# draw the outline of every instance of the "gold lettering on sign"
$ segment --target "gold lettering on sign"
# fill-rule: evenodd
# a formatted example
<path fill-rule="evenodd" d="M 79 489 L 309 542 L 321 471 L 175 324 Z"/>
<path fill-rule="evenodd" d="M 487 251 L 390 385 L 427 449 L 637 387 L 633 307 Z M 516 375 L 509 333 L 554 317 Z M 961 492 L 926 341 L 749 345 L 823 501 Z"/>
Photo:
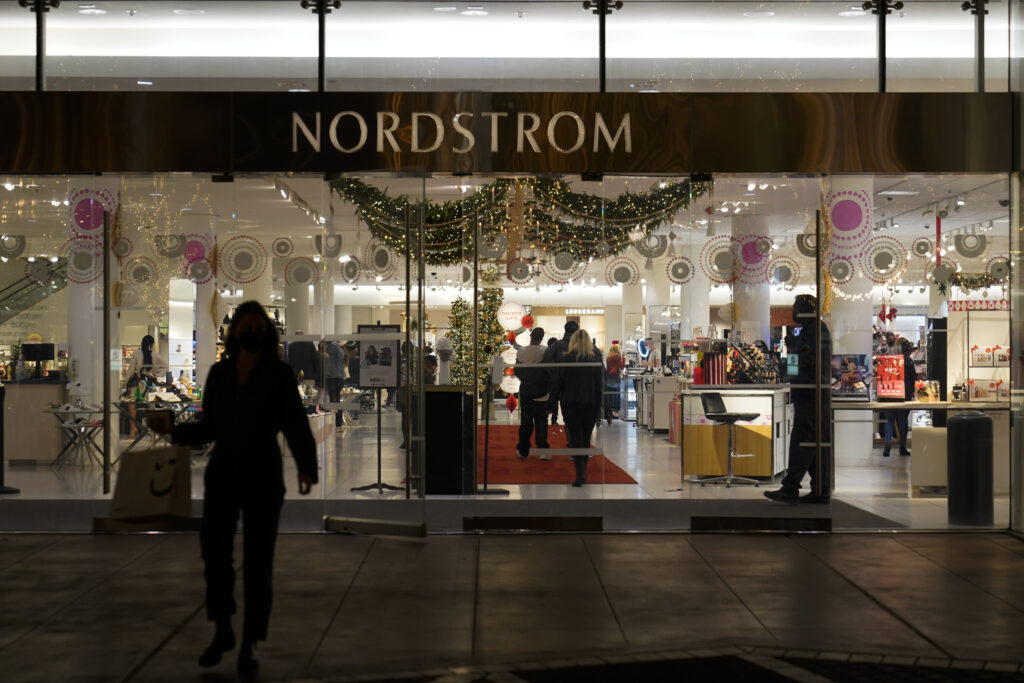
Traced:
<path fill-rule="evenodd" d="M 460 154 L 469 152 L 474 148 L 476 140 L 474 134 L 467 128 L 462 125 L 459 119 L 464 116 L 472 118 L 473 114 L 466 112 L 460 112 L 455 114 L 452 120 L 452 125 L 456 132 L 465 138 L 465 143 L 461 146 L 453 146 L 452 151 Z"/>
<path fill-rule="evenodd" d="M 595 118 L 595 122 L 593 146 L 593 151 L 598 152 L 600 136 L 603 137 L 610 152 L 614 152 L 619 140 L 620 136 L 624 137 L 624 147 L 627 154 L 632 152 L 631 136 L 630 113 L 625 113 L 613 138 L 611 137 L 607 126 L 601 113 L 596 113 Z"/>
<path fill-rule="evenodd" d="M 399 115 L 393 112 L 377 112 L 377 141 L 376 150 L 379 154 L 384 152 L 384 139 L 387 139 L 393 152 L 400 152 L 399 146 L 394 137 L 394 131 L 399 127 Z M 389 125 L 385 127 L 384 120 L 386 117 L 389 121 Z"/>
<path fill-rule="evenodd" d="M 533 137 L 533 133 L 540 127 L 540 118 L 537 114 L 530 112 L 519 112 L 518 118 L 517 152 L 522 153 L 524 149 L 524 139 L 528 140 L 533 152 L 539 153 L 540 149 Z M 525 125 L 525 122 L 528 117 L 532 123 L 528 129 Z"/>
<path fill-rule="evenodd" d="M 298 148 L 298 133 L 301 130 L 308 143 L 312 146 L 314 151 L 318 153 L 321 151 L 321 116 L 320 112 L 316 112 L 315 123 L 316 136 L 310 131 L 297 112 L 293 112 L 292 119 L 292 152 L 297 154 Z"/>
<path fill-rule="evenodd" d="M 412 137 L 411 152 L 418 153 L 428 153 L 437 150 L 442 144 L 444 137 L 444 128 L 441 118 L 435 114 L 427 112 L 414 112 L 412 115 Z M 421 117 L 427 117 L 433 121 L 435 128 L 435 136 L 433 144 L 429 147 L 425 148 L 421 147 L 419 135 L 419 121 Z"/>
<path fill-rule="evenodd" d="M 490 149 L 491 153 L 498 153 L 499 133 L 499 127 L 498 122 L 500 118 L 508 117 L 508 114 L 504 112 L 483 112 L 482 116 L 491 118 L 491 145 Z"/>
<path fill-rule="evenodd" d="M 333 118 L 329 127 L 329 136 L 332 146 L 339 151 L 345 153 L 352 153 L 361 149 L 367 141 L 368 133 L 367 125 L 364 119 L 358 112 L 352 111 L 345 111 L 339 113 Z M 348 148 L 343 147 L 339 142 L 337 136 L 337 129 L 340 119 L 346 116 L 350 116 L 356 119 L 360 133 L 358 142 L 354 147 Z"/>
<path fill-rule="evenodd" d="M 548 141 L 557 151 L 566 154 L 575 152 L 583 146 L 586 136 L 585 125 L 582 119 L 578 114 L 568 111 L 561 111 L 552 116 L 548 124 L 547 129 Z M 577 128 L 577 138 L 575 144 L 569 148 L 564 148 L 559 145 L 556 139 L 556 127 L 558 120 L 563 117 L 570 117 L 575 121 Z"/>

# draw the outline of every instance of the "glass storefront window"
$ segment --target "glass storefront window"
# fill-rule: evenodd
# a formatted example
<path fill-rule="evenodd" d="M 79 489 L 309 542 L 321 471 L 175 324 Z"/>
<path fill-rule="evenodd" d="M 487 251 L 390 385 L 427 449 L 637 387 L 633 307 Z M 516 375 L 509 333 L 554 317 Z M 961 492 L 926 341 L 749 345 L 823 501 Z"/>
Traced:
<path fill-rule="evenodd" d="M 908 92 L 971 91 L 975 90 L 975 17 L 968 12 L 964 12 L 959 2 L 904 2 L 904 9 L 888 16 L 887 55 L 887 90 Z M 991 45 L 986 55 L 996 57 L 998 48 Z M 1000 5 L 994 4 L 991 8 L 997 12 Z M 996 74 L 995 82 L 1000 83 Z"/>
<path fill-rule="evenodd" d="M 35 16 L 15 3 L 5 3 L 0 9 L 0 90 L 30 90 L 34 88 L 35 52 Z"/>

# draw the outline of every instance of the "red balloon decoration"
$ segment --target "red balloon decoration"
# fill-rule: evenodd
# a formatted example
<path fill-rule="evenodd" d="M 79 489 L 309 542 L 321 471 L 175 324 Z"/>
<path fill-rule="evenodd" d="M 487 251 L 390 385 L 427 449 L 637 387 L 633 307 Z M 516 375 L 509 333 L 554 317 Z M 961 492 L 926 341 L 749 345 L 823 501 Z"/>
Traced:
<path fill-rule="evenodd" d="M 504 370 L 504 374 L 507 376 L 515 376 L 515 372 L 514 368 L 510 367 L 509 367 Z"/>
<path fill-rule="evenodd" d="M 509 331 L 507 335 L 507 339 L 509 342 L 514 344 L 516 340 L 516 335 L 514 331 Z"/>
<path fill-rule="evenodd" d="M 514 395 L 509 395 L 506 402 L 506 406 L 510 412 L 514 412 L 517 406 L 517 401 Z"/>
<path fill-rule="evenodd" d="M 521 321 L 521 325 L 525 328 L 532 328 L 534 324 L 534 319 L 531 315 L 527 314 L 522 317 Z"/>

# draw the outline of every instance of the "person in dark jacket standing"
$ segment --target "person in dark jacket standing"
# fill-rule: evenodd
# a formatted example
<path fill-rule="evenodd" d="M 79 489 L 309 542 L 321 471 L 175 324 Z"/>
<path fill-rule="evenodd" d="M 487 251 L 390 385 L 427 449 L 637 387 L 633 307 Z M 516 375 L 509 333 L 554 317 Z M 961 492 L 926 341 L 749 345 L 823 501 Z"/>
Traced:
<path fill-rule="evenodd" d="M 517 456 L 524 460 L 529 454 L 531 435 L 535 434 L 536 448 L 549 449 L 547 439 L 547 408 L 549 387 L 551 382 L 549 373 L 546 368 L 526 367 L 519 367 L 519 364 L 536 364 L 541 362 L 547 347 L 541 344 L 544 334 L 543 328 L 533 328 L 530 334 L 530 344 L 517 350 L 515 374 L 520 380 L 519 396 L 521 424 L 519 430 L 519 439 L 516 449 Z"/>
<path fill-rule="evenodd" d="M 235 613 L 233 549 L 236 528 L 240 512 L 244 523 L 243 575 L 245 611 L 238 667 L 241 671 L 257 669 L 256 643 L 266 639 L 272 599 L 272 566 L 279 515 L 285 492 L 281 451 L 276 437 L 282 431 L 298 467 L 298 493 L 306 496 L 318 479 L 315 442 L 289 366 L 279 359 L 277 333 L 259 302 L 249 301 L 237 307 L 227 333 L 224 358 L 212 367 L 206 382 L 201 420 L 172 427 L 165 412 L 154 415 L 150 425 L 154 431 L 171 434 L 174 443 L 192 445 L 215 442 L 204 477 L 204 508 L 200 538 L 205 569 L 207 617 L 217 625 L 213 641 L 199 657 L 199 664 L 207 668 L 220 662 L 223 654 L 236 646 L 231 616 Z"/>
<path fill-rule="evenodd" d="M 294 371 L 296 381 L 313 381 L 316 386 L 320 386 L 320 373 L 321 369 L 320 356 L 317 351 L 316 345 L 311 341 L 295 341 L 287 344 L 287 361 Z M 296 330 L 296 335 L 303 335 L 303 330 Z"/>
<path fill-rule="evenodd" d="M 591 434 L 601 414 L 603 402 L 604 380 L 603 361 L 600 353 L 594 346 L 588 333 L 581 329 L 574 332 L 569 342 L 568 351 L 559 358 L 558 362 L 565 364 L 557 368 L 550 395 L 550 402 L 561 401 L 569 448 L 589 448 Z M 589 455 L 573 456 L 576 476 L 572 486 L 579 487 L 586 483 L 586 471 Z"/>
<path fill-rule="evenodd" d="M 560 362 L 561 357 L 567 353 L 570 340 L 573 335 L 579 328 L 579 323 L 573 320 L 569 320 L 564 325 L 564 334 L 562 339 L 556 341 L 553 337 L 548 343 L 542 361 L 544 363 L 555 363 Z M 551 425 L 556 425 L 559 412 L 559 405 L 557 401 L 549 402 L 549 409 L 552 413 Z M 553 383 L 558 369 L 552 368 L 549 375 Z M 564 420 L 564 410 L 563 412 L 563 422 Z"/>
<path fill-rule="evenodd" d="M 885 428 L 885 444 L 882 455 L 889 458 L 894 428 L 897 432 L 899 445 L 899 456 L 910 456 L 911 452 L 907 448 L 907 438 L 909 430 L 909 410 L 889 410 L 887 417 L 887 422 Z M 902 354 L 904 363 L 904 385 L 905 401 L 913 401 L 916 397 L 916 386 L 917 376 L 915 364 L 912 358 L 913 346 L 909 340 L 901 337 L 894 345 L 894 352 Z"/>
<path fill-rule="evenodd" d="M 795 298 L 792 309 L 794 322 L 801 327 L 800 334 L 786 338 L 787 353 L 798 355 L 798 374 L 792 378 L 791 400 L 794 407 L 794 420 L 790 438 L 787 471 L 779 490 L 763 492 L 765 496 L 773 500 L 793 504 L 804 503 L 825 504 L 830 502 L 831 479 L 828 467 L 830 460 L 828 452 L 831 430 L 831 365 L 832 349 L 830 333 L 823 320 L 820 325 L 820 339 L 816 332 L 817 299 L 813 295 L 801 294 Z M 802 480 L 809 472 L 812 491 L 804 496 L 799 495 Z M 821 481 L 817 481 L 816 464 L 819 438 L 821 445 Z M 822 387 L 820 394 L 816 394 L 816 375 Z M 820 364 L 816 373 L 816 354 L 820 356 Z M 816 421 L 820 404 L 820 423 Z"/>

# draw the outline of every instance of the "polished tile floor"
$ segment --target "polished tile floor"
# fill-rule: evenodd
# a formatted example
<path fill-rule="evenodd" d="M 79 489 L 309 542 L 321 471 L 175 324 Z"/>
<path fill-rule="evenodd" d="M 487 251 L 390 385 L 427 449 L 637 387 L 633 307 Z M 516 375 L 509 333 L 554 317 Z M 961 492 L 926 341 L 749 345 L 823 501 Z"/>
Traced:
<path fill-rule="evenodd" d="M 807 673 L 857 663 L 878 665 L 874 680 L 889 680 L 881 664 L 918 669 L 921 676 L 901 675 L 898 680 L 1007 680 L 1011 678 L 953 677 L 956 671 L 1017 672 L 1024 656 L 1024 542 L 1005 534 L 803 535 L 439 535 L 416 540 L 318 534 L 281 534 L 277 544 L 274 612 L 258 679 L 270 681 L 361 680 L 477 681 L 564 680 L 681 680 L 676 678 L 608 677 L 601 675 L 629 663 L 692 659 L 704 672 L 693 680 L 717 680 L 750 664 L 778 673 L 729 680 L 864 680 Z M 201 568 L 196 535 L 0 535 L 0 672 L 5 683 L 49 681 L 219 681 L 235 679 L 232 657 L 210 671 L 198 669 L 195 658 L 212 634 L 205 616 Z"/>
<path fill-rule="evenodd" d="M 678 448 L 669 443 L 666 434 L 652 434 L 630 422 L 614 420 L 610 427 L 602 423 L 597 432 L 597 444 L 609 458 L 635 478 L 638 484 L 602 484 L 600 471 L 588 472 L 588 485 L 580 488 L 557 484 L 500 486 L 509 493 L 500 500 L 540 501 L 714 500 L 718 501 L 745 500 L 748 506 L 762 499 L 762 492 L 769 484 L 756 488 L 745 486 L 703 486 L 682 479 Z M 835 498 L 901 526 L 918 529 L 947 529 L 945 496 L 911 496 L 909 477 L 914 458 L 881 458 L 877 448 L 870 461 L 837 467 Z M 377 431 L 375 414 L 363 414 L 357 423 L 349 424 L 337 435 L 333 446 L 321 450 L 322 483 L 314 489 L 313 496 L 328 500 L 404 499 L 404 492 L 352 492 L 352 487 L 377 482 Z M 21 488 L 21 494 L 12 498 L 41 500 L 104 499 L 102 479 L 96 467 L 70 467 L 26 466 L 8 463 L 5 472 L 7 484 Z M 381 481 L 400 486 L 404 479 L 404 452 L 396 449 L 401 440 L 399 414 L 391 408 L 382 414 Z M 994 529 L 1009 527 L 1009 497 L 996 496 Z M 192 496 L 202 497 L 202 459 L 195 461 Z M 517 419 L 502 407 L 496 411 L 495 424 L 514 424 Z M 293 480 L 294 465 L 287 461 L 288 483 Z M 17 455 L 7 457 L 19 463 Z"/>

